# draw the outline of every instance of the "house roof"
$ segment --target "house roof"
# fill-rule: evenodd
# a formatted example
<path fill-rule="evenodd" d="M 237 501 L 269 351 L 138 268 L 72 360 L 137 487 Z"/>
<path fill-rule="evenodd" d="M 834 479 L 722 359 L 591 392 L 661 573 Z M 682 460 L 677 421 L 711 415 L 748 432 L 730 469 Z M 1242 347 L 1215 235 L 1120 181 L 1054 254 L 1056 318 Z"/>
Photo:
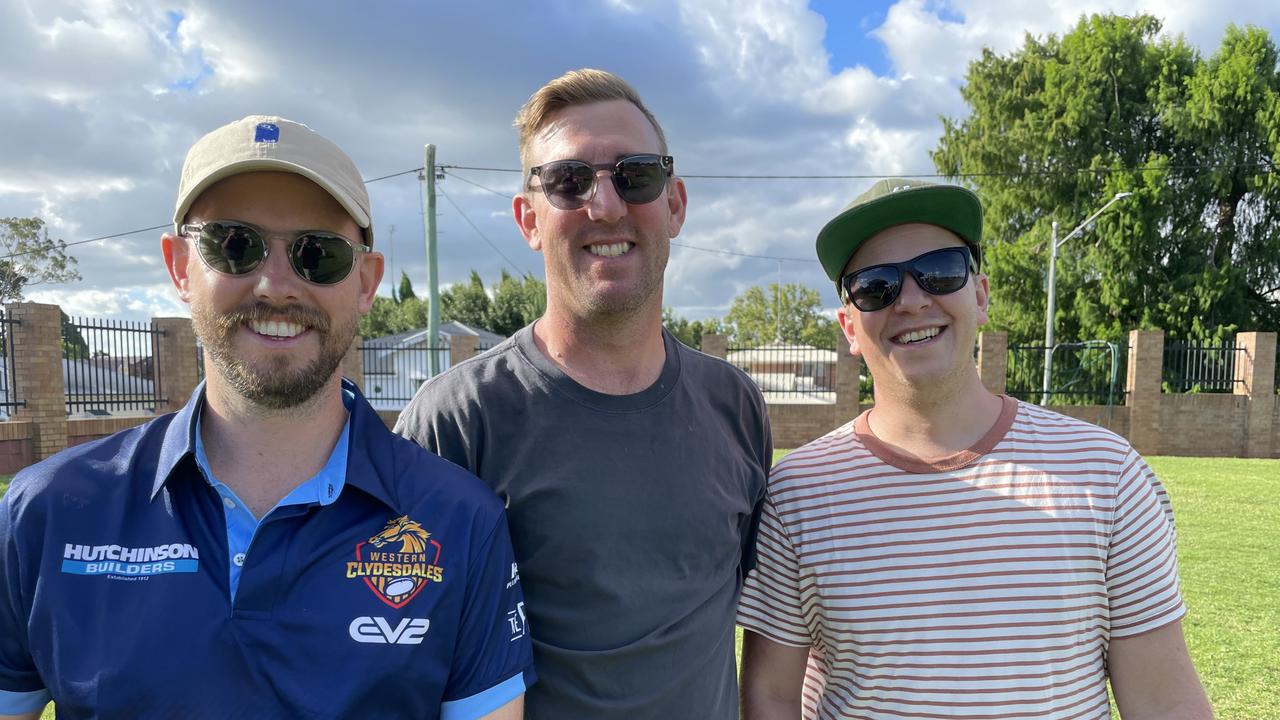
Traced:
<path fill-rule="evenodd" d="M 456 321 L 451 321 L 439 325 L 439 344 L 435 347 L 447 347 L 452 336 L 477 336 L 477 349 L 486 350 L 495 346 L 505 340 L 504 336 L 479 328 L 474 328 Z M 428 337 L 428 330 L 424 328 L 418 328 L 395 334 L 365 339 L 364 343 L 366 347 L 372 346 L 381 348 L 396 349 L 407 347 L 425 347 Z"/>
<path fill-rule="evenodd" d="M 754 363 L 836 363 L 839 357 L 835 351 L 801 344 L 792 344 L 780 342 L 774 342 L 755 348 L 738 350 L 727 353 L 726 359 L 731 363 L 739 365 Z"/>

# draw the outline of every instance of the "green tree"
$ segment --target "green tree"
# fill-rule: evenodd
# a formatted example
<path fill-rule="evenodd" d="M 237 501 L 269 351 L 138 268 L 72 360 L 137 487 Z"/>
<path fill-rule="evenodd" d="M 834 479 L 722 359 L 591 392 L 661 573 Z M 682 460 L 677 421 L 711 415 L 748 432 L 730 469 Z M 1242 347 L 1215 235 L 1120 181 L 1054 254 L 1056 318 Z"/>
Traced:
<path fill-rule="evenodd" d="M 402 270 L 401 277 L 400 277 L 398 294 L 393 293 L 393 298 L 398 302 L 402 302 L 409 299 L 418 299 L 413 289 L 412 283 L 406 272 Z"/>
<path fill-rule="evenodd" d="M 663 324 L 673 336 L 687 346 L 696 349 L 700 349 L 702 337 L 708 334 L 729 334 L 720 319 L 712 318 L 691 321 L 681 316 L 677 315 L 673 309 L 668 307 L 663 309 Z"/>
<path fill-rule="evenodd" d="M 25 288 L 38 284 L 68 282 L 80 279 L 76 258 L 67 254 L 65 240 L 50 238 L 43 219 L 37 218 L 26 218 L 9 217 L 0 219 L 0 267 L 0 302 L 12 302 L 22 300 Z"/>
<path fill-rule="evenodd" d="M 791 283 L 780 286 L 772 282 L 767 288 L 753 286 L 734 298 L 724 320 L 724 326 L 731 331 L 733 343 L 742 346 L 757 346 L 780 340 L 784 342 L 805 344 L 817 347 L 831 347 L 835 341 L 838 328 L 834 321 L 821 315 L 821 303 L 818 291 L 803 285 Z"/>
<path fill-rule="evenodd" d="M 527 274 L 520 278 L 513 277 L 503 270 L 499 281 L 495 287 L 487 324 L 485 328 L 500 335 L 509 336 L 538 318 L 545 312 L 546 302 L 546 288 L 544 282 L 535 277 Z"/>
<path fill-rule="evenodd" d="M 85 339 L 79 329 L 72 322 L 71 318 L 64 312 L 60 312 L 61 322 L 61 331 L 62 357 L 69 359 L 85 359 L 91 356 Z"/>
<path fill-rule="evenodd" d="M 457 321 L 474 328 L 486 328 L 492 303 L 477 271 L 472 269 L 468 283 L 455 283 L 440 294 L 441 310 L 440 316 L 441 322 Z"/>
<path fill-rule="evenodd" d="M 962 94 L 971 111 L 965 119 L 944 119 L 944 133 L 932 156 L 940 173 L 969 177 L 986 210 L 984 267 L 992 282 L 992 326 L 1009 331 L 1015 343 L 1043 337 L 1050 226 L 1057 219 L 1063 236 L 1118 192 L 1132 192 L 1085 233 L 1062 246 L 1058 263 L 1056 335 L 1064 340 L 1100 338 L 1118 340 L 1135 327 L 1161 327 L 1172 337 L 1215 340 L 1243 329 L 1276 327 L 1280 322 L 1280 179 L 1273 173 L 1280 156 L 1280 78 L 1275 45 L 1262 29 L 1229 27 L 1220 49 L 1206 62 L 1182 40 L 1160 36 L 1160 21 L 1150 16 L 1093 15 L 1062 36 L 1026 37 L 1022 47 L 1005 56 L 986 51 L 970 65 Z"/>

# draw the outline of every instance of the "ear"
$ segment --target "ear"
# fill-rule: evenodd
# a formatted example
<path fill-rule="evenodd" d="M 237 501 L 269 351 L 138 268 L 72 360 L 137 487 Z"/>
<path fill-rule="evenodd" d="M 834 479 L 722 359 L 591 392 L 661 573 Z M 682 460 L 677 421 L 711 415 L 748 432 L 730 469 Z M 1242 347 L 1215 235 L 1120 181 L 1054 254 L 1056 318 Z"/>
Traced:
<path fill-rule="evenodd" d="M 357 308 L 361 315 L 368 313 L 372 307 L 377 289 L 382 279 L 385 268 L 384 256 L 379 252 L 366 253 L 359 261 L 357 271 L 360 283 Z"/>
<path fill-rule="evenodd" d="M 989 310 L 990 296 L 988 275 L 983 274 L 978 274 L 975 278 L 975 289 L 978 312 L 977 317 L 977 326 L 980 327 L 986 324 L 989 320 Z"/>
<path fill-rule="evenodd" d="M 677 176 L 673 176 L 669 181 L 666 193 L 669 210 L 668 229 L 668 238 L 674 238 L 678 236 L 686 217 L 687 201 L 687 192 L 683 180 Z"/>
<path fill-rule="evenodd" d="M 849 345 L 849 351 L 851 355 L 860 356 L 860 350 L 858 342 L 858 337 L 855 329 L 853 316 L 860 311 L 847 305 L 840 307 L 837 311 L 837 319 L 843 333 Z"/>
<path fill-rule="evenodd" d="M 512 198 L 512 208 L 514 221 L 530 248 L 536 252 L 540 252 L 542 247 L 539 230 L 537 224 L 537 214 L 528 193 L 521 192 Z"/>
<path fill-rule="evenodd" d="M 185 303 L 190 303 L 189 278 L 189 264 L 192 259 L 188 242 L 186 238 L 170 233 L 164 233 L 161 239 L 162 253 L 166 268 L 181 300 Z"/>

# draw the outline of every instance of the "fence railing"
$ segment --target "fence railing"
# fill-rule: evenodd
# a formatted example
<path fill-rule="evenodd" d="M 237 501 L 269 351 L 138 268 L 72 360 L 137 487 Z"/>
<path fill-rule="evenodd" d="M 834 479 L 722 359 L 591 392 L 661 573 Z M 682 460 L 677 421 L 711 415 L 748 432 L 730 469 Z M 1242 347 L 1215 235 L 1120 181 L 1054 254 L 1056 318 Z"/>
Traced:
<path fill-rule="evenodd" d="M 360 349 L 363 368 L 363 390 L 366 397 L 377 410 L 397 410 L 405 406 L 424 382 L 432 377 L 431 361 L 434 355 L 436 374 L 448 368 L 450 360 L 450 347 L 403 347 L 368 341 L 361 344 Z"/>
<path fill-rule="evenodd" d="M 18 394 L 16 376 L 14 368 L 15 355 L 13 341 L 13 328 L 20 325 L 21 321 L 11 318 L 0 309 L 0 368 L 0 412 L 10 414 L 13 409 L 25 405 L 25 401 L 21 400 Z"/>
<path fill-rule="evenodd" d="M 1230 341 L 1216 344 L 1190 343 L 1176 340 L 1165 342 L 1162 378 L 1164 391 L 1174 393 L 1202 392 L 1207 393 L 1232 393 L 1243 381 L 1237 378 L 1236 368 L 1238 363 L 1244 360 L 1245 349 Z"/>
<path fill-rule="evenodd" d="M 835 375 L 838 356 L 834 347 L 814 347 L 803 345 L 770 344 L 756 347 L 730 346 L 725 359 L 743 370 L 754 380 L 768 401 L 835 403 Z"/>
<path fill-rule="evenodd" d="M 67 414 L 107 415 L 113 410 L 154 412 L 156 406 L 165 403 L 155 355 L 156 339 L 162 333 L 146 322 L 71 318 L 70 322 L 64 322 L 62 336 L 64 374 Z"/>
<path fill-rule="evenodd" d="M 1053 364 L 1047 395 L 1050 404 L 1067 405 L 1121 405 L 1125 404 L 1128 349 L 1125 345 L 1103 341 L 1090 341 L 1077 343 L 1058 343 L 1053 348 Z M 1008 349 L 1006 380 L 1006 393 L 1010 396 L 1038 404 L 1045 398 L 1044 369 L 1047 347 L 1042 344 L 1010 345 Z"/>

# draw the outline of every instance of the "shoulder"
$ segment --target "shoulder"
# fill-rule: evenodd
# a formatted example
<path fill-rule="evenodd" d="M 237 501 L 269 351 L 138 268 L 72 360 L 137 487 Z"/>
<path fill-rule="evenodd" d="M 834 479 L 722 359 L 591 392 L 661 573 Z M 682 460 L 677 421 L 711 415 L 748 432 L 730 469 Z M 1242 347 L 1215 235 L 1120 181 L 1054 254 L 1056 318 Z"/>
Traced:
<path fill-rule="evenodd" d="M 771 495 L 777 495 L 817 481 L 821 482 L 833 477 L 865 469 L 883 463 L 866 449 L 859 440 L 854 430 L 856 420 L 852 420 L 792 451 L 774 465 L 770 472 L 768 483 Z"/>
<path fill-rule="evenodd" d="M 363 427 L 364 436 L 359 443 L 365 457 L 356 457 L 348 462 L 349 472 L 371 473 L 377 478 L 365 477 L 381 484 L 386 495 L 399 510 L 426 506 L 449 507 L 454 512 L 474 513 L 479 518 L 495 519 L 503 513 L 503 505 L 488 485 L 464 468 L 419 445 L 410 439 L 394 433 L 379 422 Z"/>
<path fill-rule="evenodd" d="M 1110 457 L 1125 457 L 1136 454 L 1128 441 L 1116 433 L 1089 421 L 1019 400 L 1015 419 L 1007 437 L 1012 441 L 1038 453 L 1051 455 L 1058 453 L 1069 455 L 1088 453 Z"/>
<path fill-rule="evenodd" d="M 80 507 L 101 506 L 101 502 L 110 498 L 149 493 L 154 481 L 163 441 L 175 415 L 168 414 L 143 424 L 88 442 L 68 448 L 17 473 L 5 495 L 5 502 L 15 520 L 28 512 L 42 508 L 51 509 L 55 506 Z"/>

